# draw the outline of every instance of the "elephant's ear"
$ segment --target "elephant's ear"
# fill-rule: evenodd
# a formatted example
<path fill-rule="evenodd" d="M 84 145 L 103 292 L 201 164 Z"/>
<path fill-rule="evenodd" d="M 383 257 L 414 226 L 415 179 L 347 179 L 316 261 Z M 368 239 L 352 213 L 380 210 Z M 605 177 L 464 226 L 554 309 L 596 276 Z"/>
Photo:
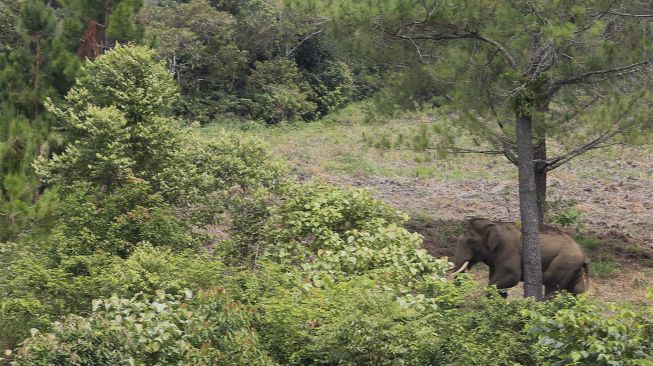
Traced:
<path fill-rule="evenodd" d="M 496 224 L 491 224 L 486 227 L 486 244 L 490 250 L 490 251 L 494 251 L 498 246 L 501 242 L 501 236 L 499 230 L 499 229 Z"/>

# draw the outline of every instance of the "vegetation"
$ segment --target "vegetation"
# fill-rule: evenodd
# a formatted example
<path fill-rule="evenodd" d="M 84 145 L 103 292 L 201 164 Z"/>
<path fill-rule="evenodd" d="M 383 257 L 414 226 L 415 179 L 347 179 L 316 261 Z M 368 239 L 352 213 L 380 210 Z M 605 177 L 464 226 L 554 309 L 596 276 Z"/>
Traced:
<path fill-rule="evenodd" d="M 16 2 L 0 1 L 0 277 L 0 364 L 23 365 L 333 365 L 503 365 L 510 364 L 649 365 L 653 355 L 653 311 L 639 304 L 608 304 L 583 296 L 576 298 L 563 294 L 546 303 L 529 299 L 505 300 L 492 288 L 481 290 L 466 273 L 450 279 L 448 259 L 432 257 L 422 246 L 422 237 L 404 228 L 409 216 L 361 189 L 339 188 L 319 180 L 297 181 L 287 164 L 274 156 L 263 140 L 280 133 L 296 140 L 302 137 L 296 123 L 324 119 L 314 127 L 323 138 L 334 137 L 323 130 L 337 111 L 346 116 L 357 110 L 348 106 L 354 99 L 369 107 L 389 94 L 385 82 L 412 94 L 390 56 L 385 64 L 361 60 L 362 49 L 343 50 L 346 43 L 317 6 L 311 12 L 274 0 L 219 1 L 131 0 L 58 1 L 24 0 Z M 582 213 L 560 204 L 549 219 L 562 226 L 578 224 Z M 627 58 L 647 55 L 649 38 L 630 46 Z M 617 266 L 608 256 L 593 271 L 606 275 Z M 473 12 L 453 22 L 477 26 L 482 16 Z M 446 56 L 465 55 L 469 50 L 451 43 Z M 623 97 L 631 105 L 645 97 L 630 90 Z M 589 8 L 573 10 L 583 25 Z M 369 20 L 361 7 L 347 15 Z M 260 138 L 229 128 L 255 129 Z M 552 39 L 575 40 L 571 30 Z M 445 127 L 457 119 L 443 118 L 438 122 Z M 601 53 L 592 70 L 608 56 Z M 513 12 L 502 14 L 504 24 Z"/>

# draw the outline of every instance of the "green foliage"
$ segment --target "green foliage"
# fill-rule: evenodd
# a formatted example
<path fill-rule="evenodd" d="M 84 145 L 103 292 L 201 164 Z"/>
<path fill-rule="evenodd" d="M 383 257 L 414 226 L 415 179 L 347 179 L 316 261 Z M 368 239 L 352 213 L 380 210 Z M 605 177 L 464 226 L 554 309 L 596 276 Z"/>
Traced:
<path fill-rule="evenodd" d="M 614 305 L 603 308 L 588 301 L 584 297 L 576 300 L 570 299 L 571 307 L 559 309 L 552 314 L 543 315 L 527 310 L 522 312 L 530 318 L 526 330 L 537 339 L 538 345 L 542 348 L 545 361 L 543 365 L 571 364 L 578 365 L 650 365 L 653 354 L 652 338 L 653 322 L 652 313 L 623 306 Z"/>
<path fill-rule="evenodd" d="M 0 328 L 2 331 L 2 336 L 0 336 L 0 349 L 4 350 L 9 349 L 24 339 L 32 328 L 49 329 L 50 324 L 50 320 L 45 313 L 43 306 L 38 300 L 29 298 L 25 299 L 11 298 L 0 300 Z"/>
<path fill-rule="evenodd" d="M 270 188 L 281 184 L 286 174 L 286 166 L 270 154 L 262 140 L 239 133 L 223 129 L 209 139 L 202 135 L 202 130 L 194 131 L 184 136 L 181 142 L 183 147 L 176 152 L 174 163 L 164 168 L 156 177 L 163 192 L 171 201 L 186 203 L 204 200 L 208 194 L 230 190 L 229 196 L 235 196 L 234 190 L 239 190 L 243 193 L 252 191 L 260 187 Z"/>
<path fill-rule="evenodd" d="M 113 49 L 94 61 L 86 62 L 84 75 L 78 79 L 74 88 L 70 90 L 66 98 L 67 103 L 66 110 L 70 112 L 79 113 L 87 109 L 89 104 L 99 107 L 115 106 L 130 123 L 130 128 L 135 128 L 137 123 L 144 122 L 157 116 L 169 116 L 173 105 L 178 97 L 178 87 L 162 62 L 154 61 L 155 52 L 142 46 L 129 46 L 117 45 Z"/>
<path fill-rule="evenodd" d="M 566 200 L 559 199 L 545 203 L 545 222 L 565 227 L 575 226 L 580 227 L 583 214 L 583 211 L 575 207 L 577 203 L 575 200 Z"/>
<path fill-rule="evenodd" d="M 110 8 L 109 21 L 108 29 L 106 31 L 109 37 L 120 42 L 127 42 L 133 40 L 139 40 L 143 35 L 144 30 L 142 24 L 137 23 L 137 17 L 135 16 L 143 6 L 144 0 L 121 0 Z"/>
<path fill-rule="evenodd" d="M 54 220 L 53 214 L 58 208 L 58 190 L 49 190 L 40 196 L 34 194 L 35 189 L 31 180 L 23 174 L 10 173 L 5 175 L 2 181 L 2 186 L 0 190 L 4 193 L 0 198 L 0 242 L 17 239 L 20 236 L 30 232 L 33 235 L 45 232 L 51 227 Z"/>
<path fill-rule="evenodd" d="M 576 235 L 575 234 L 574 239 L 579 245 L 585 249 L 590 250 L 596 249 L 599 245 L 598 239 L 593 237 L 589 237 L 580 235 Z"/>
<path fill-rule="evenodd" d="M 382 285 L 365 279 L 355 279 L 335 286 L 323 289 L 312 288 L 308 290 L 291 293 L 285 293 L 264 303 L 265 316 L 262 334 L 271 353 L 281 364 L 294 365 L 316 364 L 367 365 L 422 365 L 427 364 L 436 339 L 434 330 L 418 310 L 400 305 L 392 292 L 384 289 Z"/>
<path fill-rule="evenodd" d="M 206 0 L 194 0 L 187 3 L 180 3 L 169 6 L 149 8 L 150 18 L 147 29 L 148 35 L 156 45 L 156 51 L 160 57 L 166 59 L 169 70 L 175 74 L 181 88 L 182 96 L 181 112 L 190 119 L 206 122 L 234 108 L 238 93 L 238 87 L 247 74 L 248 53 L 240 49 L 236 39 L 237 21 L 231 14 L 219 11 Z"/>
<path fill-rule="evenodd" d="M 312 102 L 313 92 L 309 84 L 304 80 L 295 63 L 287 59 L 277 59 L 255 63 L 255 69 L 247 80 L 247 98 L 242 100 L 243 108 L 254 118 L 261 119 L 272 124 L 285 120 L 292 121 L 306 117 L 316 109 L 316 105 Z"/>
<path fill-rule="evenodd" d="M 329 114 L 331 112 L 342 108 L 352 101 L 354 89 L 353 78 L 348 66 L 343 62 L 326 61 L 315 71 L 311 73 L 307 73 L 307 79 L 314 92 L 314 100 L 317 105 L 317 112 L 322 116 Z"/>
<path fill-rule="evenodd" d="M 300 261 L 322 249 L 336 248 L 345 242 L 353 231 L 365 232 L 389 225 L 402 223 L 407 218 L 404 214 L 373 198 L 369 192 L 361 190 L 341 190 L 322 184 L 314 183 L 309 185 L 292 187 L 281 204 L 275 207 L 271 207 L 270 218 L 265 227 L 264 232 L 270 255 L 282 261 Z"/>
<path fill-rule="evenodd" d="M 129 256 L 139 242 L 147 242 L 155 246 L 163 246 L 180 250 L 192 248 L 197 245 L 199 237 L 192 238 L 188 233 L 188 226 L 174 215 L 173 207 L 165 201 L 161 194 L 153 192 L 151 187 L 146 181 L 136 178 L 132 178 L 108 195 L 87 184 L 79 184 L 64 190 L 65 197 L 61 204 L 61 210 L 66 213 L 54 230 L 54 237 L 62 241 L 61 250 L 69 255 L 88 255 L 100 250 L 123 257 Z"/>
<path fill-rule="evenodd" d="M 102 49 L 109 49 L 117 42 L 140 41 L 144 32 L 143 26 L 138 15 L 144 4 L 144 0 L 61 0 L 68 15 L 63 23 L 70 46 L 77 50 L 80 55 L 91 58 L 97 57 Z"/>
<path fill-rule="evenodd" d="M 35 331 L 17 352 L 14 361 L 16 365 L 34 365 L 51 364 L 64 365 L 93 364 L 132 365 L 136 364 L 159 365 L 187 364 L 260 365 L 275 365 L 260 347 L 257 334 L 252 329 L 256 316 L 250 308 L 228 300 L 218 288 L 205 292 L 200 292 L 194 299 L 191 291 L 187 290 L 184 298 L 166 295 L 161 291 L 155 299 L 144 299 L 140 295 L 128 300 L 114 297 L 104 300 L 98 300 L 93 303 L 93 312 L 87 318 L 71 315 L 62 322 L 55 325 L 52 333 L 44 334 Z"/>
<path fill-rule="evenodd" d="M 23 0 L 19 1 L 13 1 L 11 2 L 7 1 L 0 3 L 0 52 L 10 51 L 10 50 L 18 45 L 20 38 L 17 28 L 20 10 Z"/>
<path fill-rule="evenodd" d="M 620 266 L 614 259 L 611 255 L 602 253 L 599 257 L 593 260 L 590 264 L 589 268 L 591 276 L 602 277 L 608 277 L 613 275 L 619 270 Z"/>
<path fill-rule="evenodd" d="M 37 172 L 52 183 L 70 184 L 80 181 L 88 181 L 111 190 L 132 176 L 148 179 L 159 172 L 167 165 L 178 147 L 179 127 L 176 121 L 168 117 L 177 94 L 177 87 L 163 65 L 153 60 L 154 53 L 144 47 L 118 46 L 85 67 L 85 76 L 79 79 L 76 85 L 67 95 L 63 111 L 51 106 L 52 112 L 57 114 L 64 128 L 65 135 L 70 142 L 63 153 L 54 155 L 49 161 L 42 156 L 36 164 Z"/>
<path fill-rule="evenodd" d="M 281 281 L 284 275 L 261 269 L 258 274 L 241 271 L 237 268 L 228 268 L 221 262 L 206 254 L 191 252 L 173 252 L 170 248 L 155 247 L 147 243 L 142 243 L 125 259 L 105 253 L 96 253 L 88 255 L 65 254 L 67 242 L 47 242 L 25 243 L 21 245 L 8 243 L 0 243 L 0 258 L 6 267 L 0 274 L 0 292 L 2 311 L 0 318 L 1 329 L 12 329 L 16 332 L 0 332 L 0 345 L 4 348 L 12 348 L 21 340 L 29 336 L 29 328 L 36 327 L 43 331 L 50 329 L 51 321 L 70 313 L 85 313 L 89 311 L 93 299 L 111 296 L 130 297 L 139 292 L 149 296 L 161 289 L 170 294 L 182 294 L 185 288 L 208 289 L 216 286 L 227 289 L 231 297 L 254 303 L 260 301 L 261 294 L 274 290 L 273 281 Z"/>

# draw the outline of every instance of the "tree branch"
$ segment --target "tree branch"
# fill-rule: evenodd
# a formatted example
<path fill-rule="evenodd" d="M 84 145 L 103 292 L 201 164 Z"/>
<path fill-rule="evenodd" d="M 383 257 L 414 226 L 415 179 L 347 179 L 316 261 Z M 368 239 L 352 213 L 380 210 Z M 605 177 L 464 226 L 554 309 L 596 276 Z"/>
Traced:
<path fill-rule="evenodd" d="M 286 57 L 288 57 L 294 53 L 303 43 L 315 36 L 321 33 L 323 30 L 319 29 L 321 30 L 318 30 L 309 34 L 300 41 L 295 47 L 290 50 L 289 49 L 286 53 Z"/>
<path fill-rule="evenodd" d="M 408 25 L 404 25 L 393 32 L 381 27 L 381 31 L 393 37 L 413 42 L 416 40 L 443 41 L 448 40 L 475 39 L 480 40 L 497 48 L 508 61 L 513 69 L 517 69 L 518 65 L 515 59 L 505 47 L 498 42 L 476 32 L 468 32 L 459 34 L 443 33 L 439 33 L 431 35 L 424 35 L 408 36 L 400 34 L 400 31 Z M 421 24 L 421 22 L 408 23 L 411 25 Z"/>
<path fill-rule="evenodd" d="M 575 84 L 583 82 L 587 79 L 596 76 L 604 75 L 617 74 L 624 71 L 629 71 L 633 69 L 647 64 L 653 62 L 653 57 L 625 66 L 587 72 L 583 74 L 575 76 L 563 80 L 553 81 L 554 86 L 567 85 L 571 84 Z"/>
<path fill-rule="evenodd" d="M 653 14 L 633 14 L 617 12 L 611 11 L 606 12 L 613 15 L 623 16 L 625 17 L 644 18 L 653 18 Z"/>
<path fill-rule="evenodd" d="M 598 137 L 590 142 L 567 153 L 556 158 L 550 159 L 546 162 L 546 171 L 551 171 L 568 162 L 582 154 L 590 150 L 596 149 L 601 147 L 601 144 L 609 140 L 621 132 L 618 130 L 614 131 L 610 131 L 603 134 Z"/>
<path fill-rule="evenodd" d="M 587 26 L 581 29 L 574 32 L 574 34 L 582 33 L 583 32 L 591 28 L 607 14 L 609 13 L 611 8 L 616 4 L 618 0 L 614 0 L 607 8 L 605 11 L 602 11 L 596 15 L 596 19 L 591 23 Z"/>

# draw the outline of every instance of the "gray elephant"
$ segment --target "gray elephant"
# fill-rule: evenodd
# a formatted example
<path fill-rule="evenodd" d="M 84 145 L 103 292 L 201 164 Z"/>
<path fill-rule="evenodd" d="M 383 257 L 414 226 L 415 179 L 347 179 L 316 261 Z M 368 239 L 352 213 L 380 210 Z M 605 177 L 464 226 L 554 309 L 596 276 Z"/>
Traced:
<path fill-rule="evenodd" d="M 489 285 L 496 285 L 498 289 L 506 289 L 514 286 L 522 280 L 522 252 L 521 233 L 518 227 L 513 223 L 499 223 L 480 218 L 475 218 L 470 220 L 463 234 L 459 237 L 454 262 L 456 273 L 464 272 L 472 267 L 475 263 L 482 262 L 490 267 Z M 575 241 L 567 234 L 555 228 L 541 225 L 539 237 L 542 263 L 542 279 L 545 286 L 545 298 L 551 298 L 557 290 L 565 290 L 573 294 L 579 294 L 585 292 L 589 286 L 588 268 L 589 260 Z M 507 296 L 507 292 L 503 290 L 502 296 Z"/>

